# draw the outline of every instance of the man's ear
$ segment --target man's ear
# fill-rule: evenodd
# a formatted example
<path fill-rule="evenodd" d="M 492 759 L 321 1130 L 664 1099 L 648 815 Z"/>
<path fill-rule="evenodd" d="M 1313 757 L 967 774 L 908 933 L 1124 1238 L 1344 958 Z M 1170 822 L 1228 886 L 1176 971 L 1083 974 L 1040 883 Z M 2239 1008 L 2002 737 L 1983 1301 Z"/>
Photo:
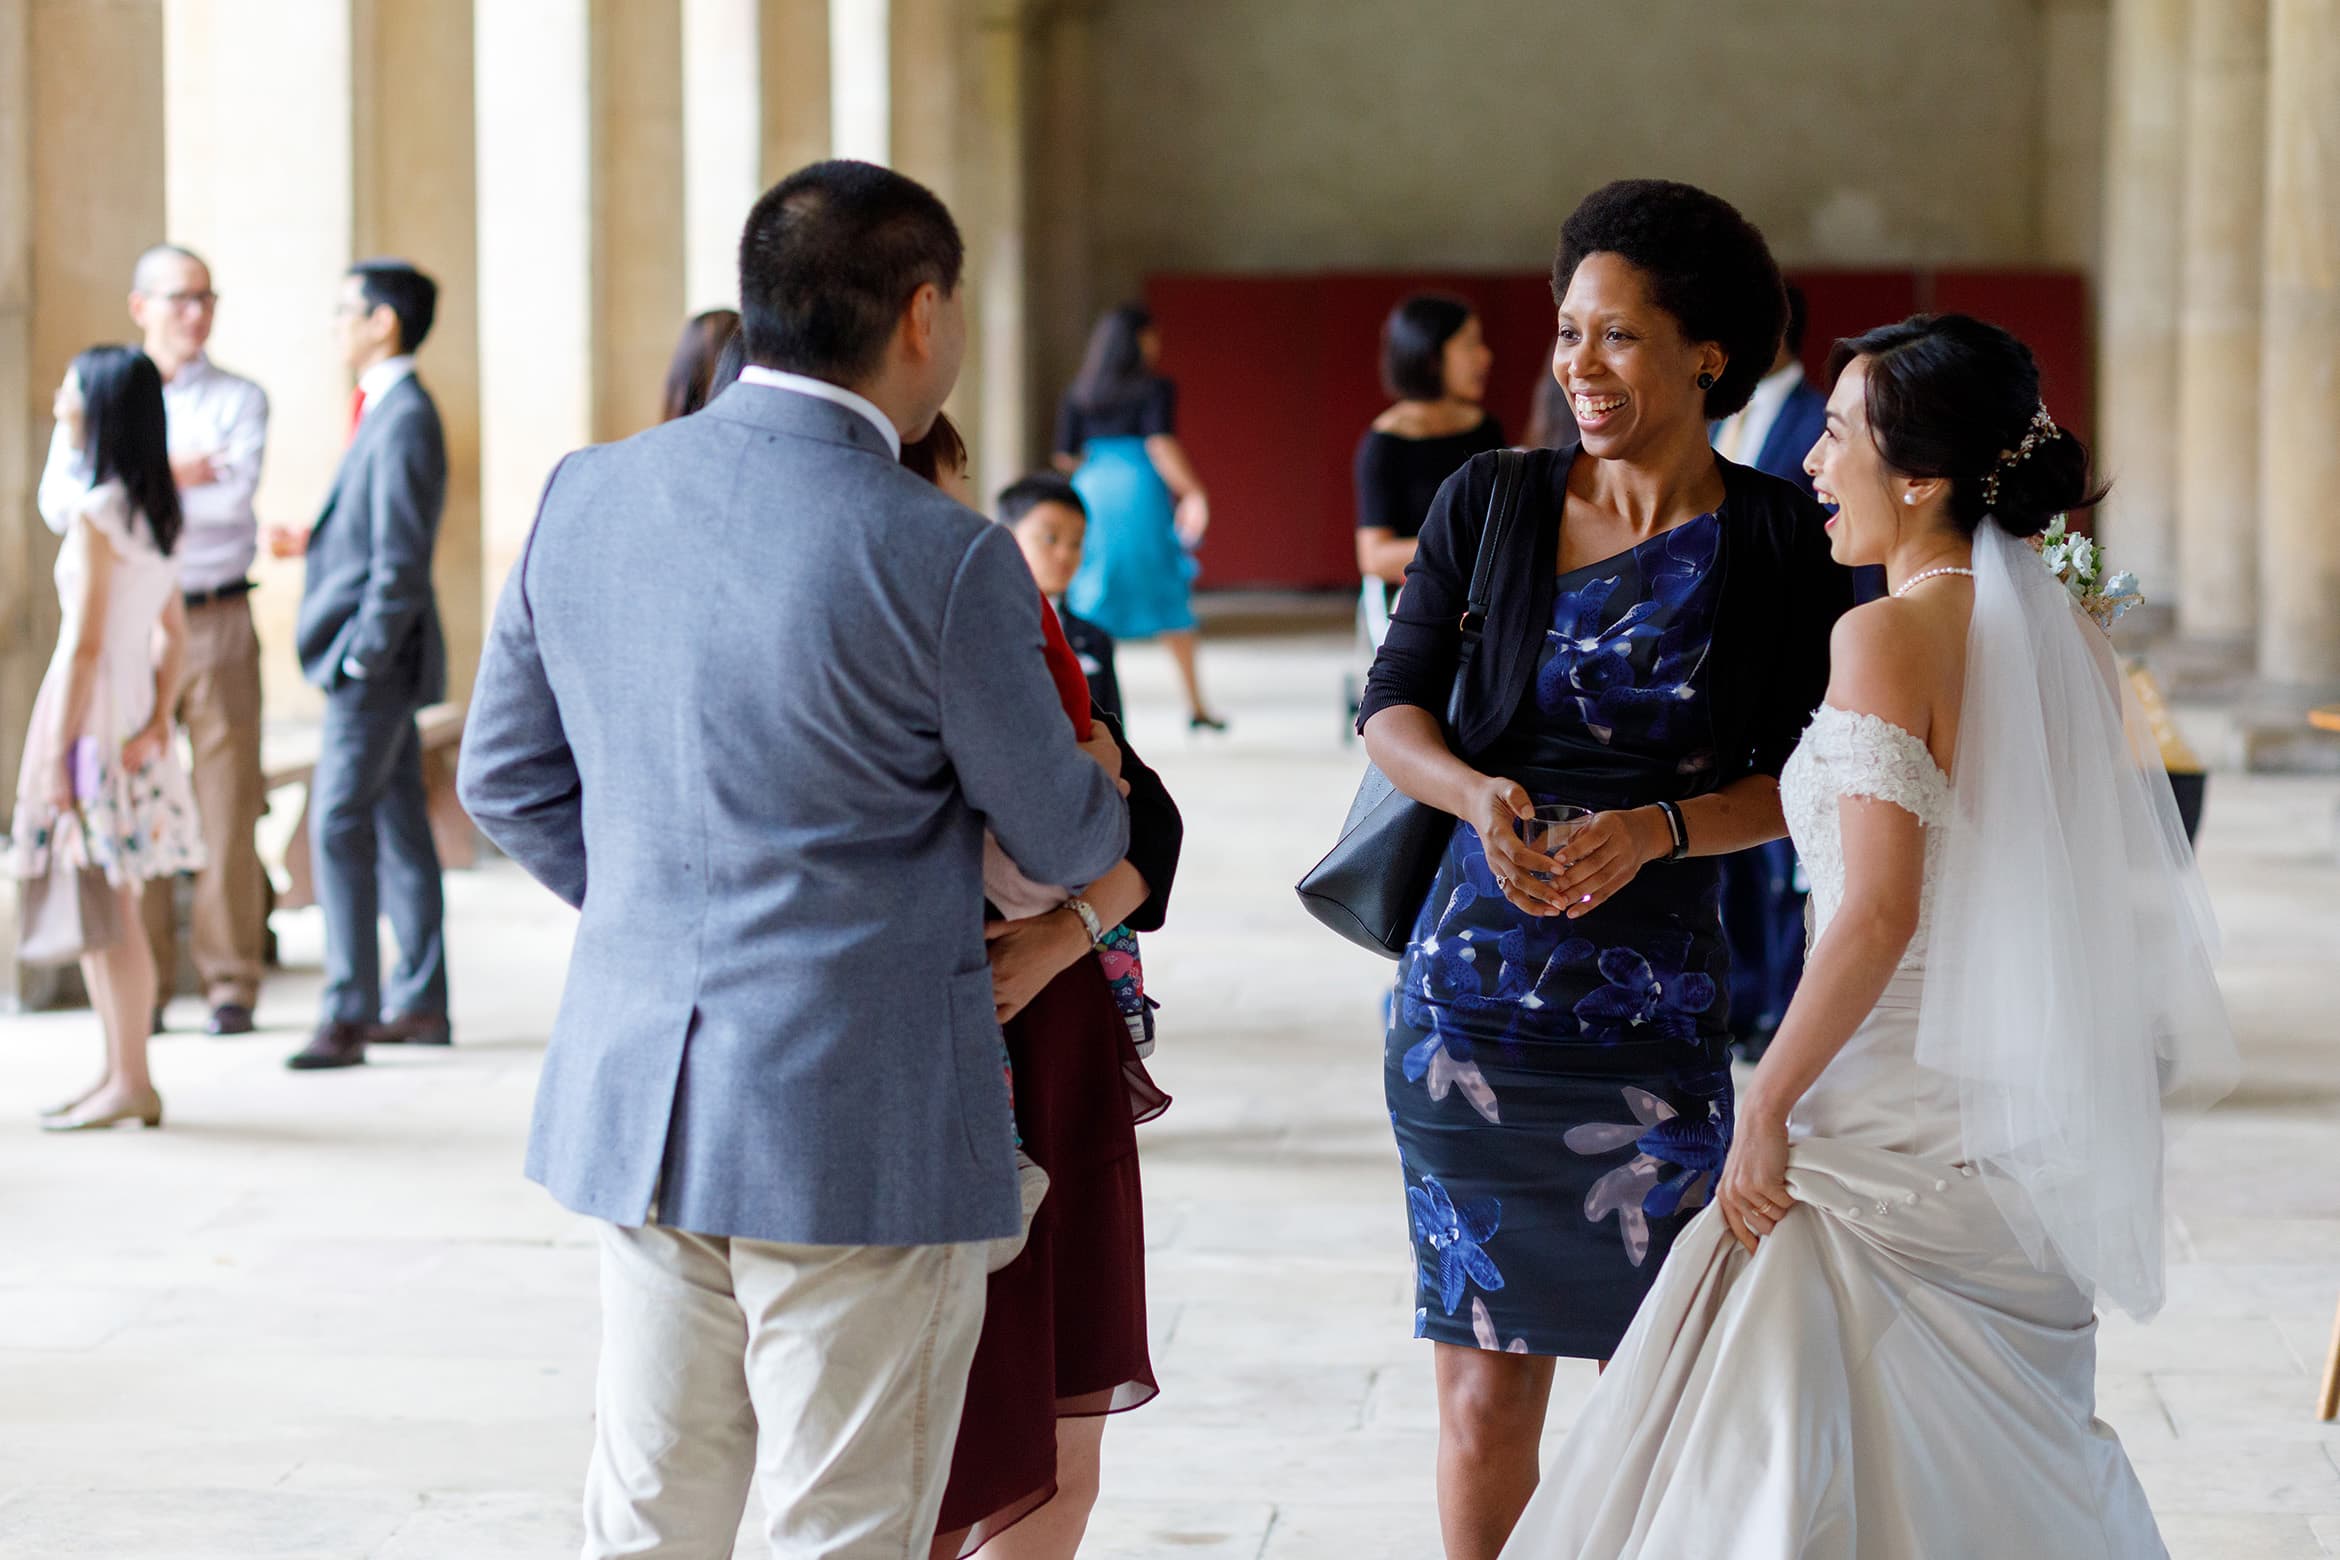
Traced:
<path fill-rule="evenodd" d="M 922 360 L 932 357 L 942 300 L 941 290 L 933 283 L 922 284 L 913 294 L 905 311 L 906 343 L 915 359 Z"/>

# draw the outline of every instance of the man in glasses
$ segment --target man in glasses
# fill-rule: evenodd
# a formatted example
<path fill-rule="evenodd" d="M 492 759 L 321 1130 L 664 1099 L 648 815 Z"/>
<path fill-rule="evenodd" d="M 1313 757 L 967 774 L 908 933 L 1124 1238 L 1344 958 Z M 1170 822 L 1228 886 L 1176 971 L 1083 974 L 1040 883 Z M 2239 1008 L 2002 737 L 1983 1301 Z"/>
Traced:
<path fill-rule="evenodd" d="M 191 737 L 193 789 L 209 863 L 197 877 L 192 918 L 193 955 L 210 1009 L 206 1027 L 214 1036 L 250 1033 L 261 978 L 266 907 L 265 882 L 253 835 L 265 803 L 261 750 L 260 650 L 249 606 L 258 531 L 253 505 L 265 440 L 269 404 L 260 386 L 216 367 L 205 354 L 218 300 L 206 263 L 185 248 L 166 244 L 149 249 L 136 263 L 129 310 L 163 379 L 171 461 L 186 524 L 176 550 L 186 608 L 186 661 L 176 717 Z M 159 1032 L 178 961 L 172 879 L 151 882 L 144 901 L 145 922 L 159 977 L 155 1027 Z"/>

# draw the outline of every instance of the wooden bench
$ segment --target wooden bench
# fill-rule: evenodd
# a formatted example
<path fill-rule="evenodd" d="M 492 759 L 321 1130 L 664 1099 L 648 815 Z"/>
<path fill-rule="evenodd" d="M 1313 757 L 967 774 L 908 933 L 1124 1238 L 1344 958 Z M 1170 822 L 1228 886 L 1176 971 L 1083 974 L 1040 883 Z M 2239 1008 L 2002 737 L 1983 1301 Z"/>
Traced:
<path fill-rule="evenodd" d="M 462 704 L 441 704 L 428 707 L 417 716 L 431 830 L 443 869 L 462 869 L 474 865 L 478 835 L 456 794 L 455 775 L 466 711 Z M 304 726 L 270 734 L 264 743 L 263 768 L 268 793 L 296 784 L 306 787 L 313 776 L 320 744 L 319 727 Z M 272 909 L 303 908 L 316 902 L 309 844 L 309 804 L 305 792 L 299 817 L 284 851 L 285 887 L 275 896 Z"/>

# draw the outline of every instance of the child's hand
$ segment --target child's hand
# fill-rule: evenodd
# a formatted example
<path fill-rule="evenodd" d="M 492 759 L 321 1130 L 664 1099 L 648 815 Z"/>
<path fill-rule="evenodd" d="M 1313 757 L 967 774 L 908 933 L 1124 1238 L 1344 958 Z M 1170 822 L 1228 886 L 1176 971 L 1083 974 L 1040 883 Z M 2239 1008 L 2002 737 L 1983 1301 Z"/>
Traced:
<path fill-rule="evenodd" d="M 1115 782 L 1123 797 L 1130 795 L 1130 786 L 1122 777 L 1122 754 L 1108 727 L 1101 722 L 1092 721 L 1089 738 L 1080 744 L 1083 750 L 1102 767 Z"/>

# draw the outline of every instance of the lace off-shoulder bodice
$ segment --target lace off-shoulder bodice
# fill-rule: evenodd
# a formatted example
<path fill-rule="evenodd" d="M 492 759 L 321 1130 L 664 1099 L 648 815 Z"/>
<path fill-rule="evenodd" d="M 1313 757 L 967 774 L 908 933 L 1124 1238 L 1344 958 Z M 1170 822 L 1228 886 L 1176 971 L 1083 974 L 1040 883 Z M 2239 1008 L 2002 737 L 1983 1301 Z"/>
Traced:
<path fill-rule="evenodd" d="M 1952 787 L 1924 742 L 1909 731 L 1873 715 L 1848 711 L 1823 703 L 1781 774 L 1782 803 L 1790 834 L 1811 882 L 1812 937 L 1822 934 L 1841 905 L 1846 885 L 1839 799 L 1847 795 L 1882 799 L 1908 810 L 1928 829 L 1919 928 L 1901 962 L 1902 969 L 1922 969 L 1935 880 L 1954 810 Z"/>

